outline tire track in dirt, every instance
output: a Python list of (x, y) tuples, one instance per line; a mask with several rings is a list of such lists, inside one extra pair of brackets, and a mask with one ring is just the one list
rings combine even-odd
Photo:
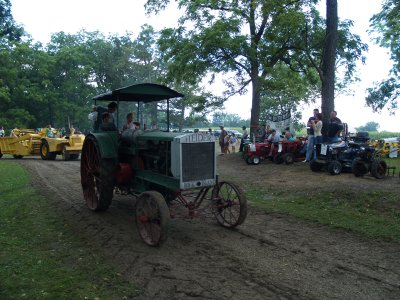
[(80, 183), (79, 161), (68, 162), (25, 159), (21, 162), (33, 176), (33, 186), (40, 188), (41, 192), (54, 203), (55, 210), (90, 244), (96, 247), (101, 255), (107, 258), (126, 279), (135, 284), (144, 291), (141, 299), (341, 299), (397, 299), (400, 294), (400, 245), (368, 241), (338, 230), (331, 230), (319, 225), (309, 224), (290, 217), (261, 213), (251, 208), (245, 223), (236, 230), (228, 230), (219, 226), (209, 216), (198, 219), (172, 219), (169, 238), (161, 248), (149, 248), (139, 238), (133, 216), (134, 197), (116, 195), (108, 211), (101, 213), (94, 213), (85, 208)]

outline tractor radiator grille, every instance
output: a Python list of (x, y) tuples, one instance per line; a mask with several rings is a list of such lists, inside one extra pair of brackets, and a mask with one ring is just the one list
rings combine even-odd
[(184, 182), (200, 180), (209, 179), (214, 179), (215, 155), (215, 142), (206, 143), (188, 143), (182, 144), (182, 181)]

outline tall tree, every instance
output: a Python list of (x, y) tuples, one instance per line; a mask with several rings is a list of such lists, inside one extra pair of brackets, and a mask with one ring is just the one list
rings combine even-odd
[[(281, 68), (281, 64), (286, 64), (289, 71), (297, 72), (303, 83), (311, 92), (303, 94), (300, 98), (308, 101), (308, 96), (315, 95), (314, 91), (321, 88), (317, 73), (317, 67), (322, 70), (321, 64), (315, 58), (322, 58), (323, 36), (320, 30), (325, 27), (314, 5), (318, 1), (308, 0), (253, 0), (249, 1), (197, 0), (183, 0), (178, 3), (184, 11), (177, 28), (163, 30), (159, 41), (161, 50), (168, 65), (170, 75), (177, 80), (193, 83), (204, 81), (206, 77), (212, 83), (216, 73), (222, 74), (226, 88), (223, 96), (227, 98), (235, 94), (246, 94), (248, 87), (252, 90), (251, 124), (253, 128), (259, 124), (261, 97), (269, 93), (282, 92), (282, 87), (274, 83), (287, 80), (287, 76), (280, 76), (285, 72), (275, 72), (275, 68)], [(343, 48), (341, 52), (342, 61), (353, 62), (359, 57), (352, 56), (352, 50), (360, 48), (356, 40), (348, 40), (348, 27), (344, 27), (343, 40)], [(168, 4), (170, 0), (148, 0), (146, 6), (149, 12), (156, 12)], [(314, 18), (309, 22), (307, 11), (311, 11)], [(324, 66), (327, 72), (328, 60)]]
[(391, 54), (391, 58), (394, 63), (388, 78), (382, 81), (375, 86), (368, 89), (369, 94), (366, 99), (366, 103), (375, 111), (380, 111), (387, 105), (388, 110), (393, 113), (398, 107), (398, 100), (400, 96), (400, 82), (399, 78), (400, 70), (400, 4), (399, 0), (384, 0), (383, 2), (381, 11), (373, 16), (370, 21), (371, 21), (372, 30), (379, 35), (375, 40), (377, 44), (383, 47), (389, 48)]
[[(326, 0), (326, 33), (323, 53), (321, 78), (322, 85), (321, 94), (321, 108), (323, 116), (323, 124), (327, 124), (328, 119), (329, 121), (330, 112), (334, 110), (335, 89), (336, 53), (338, 38), (338, 15), (337, 0)], [(324, 126), (323, 134), (325, 134), (327, 130), (327, 126)]]
[[(334, 108), (335, 92), (344, 92), (349, 91), (347, 87), (353, 82), (360, 79), (355, 75), (356, 67), (356, 63), (360, 60), (364, 63), (365, 59), (363, 55), (368, 48), (366, 44), (362, 43), (359, 36), (351, 33), (350, 29), (353, 25), (353, 22), (349, 20), (338, 21), (337, 0), (326, 0), (326, 16), (325, 25), (316, 26), (311, 24), (323, 21), (315, 11), (311, 10), (308, 14), (306, 29), (304, 34), (306, 55), (309, 60), (317, 72), (321, 85), (321, 106), (325, 125), (329, 117), (330, 113)], [(326, 127), (322, 128), (325, 132)]]
[[(250, 85), (252, 92), (251, 122), (253, 127), (259, 125), (261, 92), (268, 92), (266, 83), (270, 80), (270, 75), (275, 66), (280, 62), (290, 62), (292, 52), (299, 48), (303, 42), (301, 35), (304, 23), (303, 5), (312, 5), (317, 1), (264, 0), (238, 1), (188, 0), (179, 2), (180, 7), (185, 10), (183, 17), (179, 21), (179, 27), (175, 29), (165, 29), (162, 33), (160, 41), (161, 49), (168, 64), (170, 73), (176, 78), (188, 82), (196, 82), (200, 81), (209, 75), (210, 81), (214, 80), (213, 73), (220, 73), (224, 75), (224, 82), (227, 88), (223, 96), (227, 97), (237, 94), (245, 94)], [(147, 7), (148, 11), (156, 11), (168, 4), (169, 0), (147, 0)]]

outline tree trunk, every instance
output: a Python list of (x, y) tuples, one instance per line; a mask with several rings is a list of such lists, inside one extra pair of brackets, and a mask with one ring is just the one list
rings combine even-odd
[[(322, 89), (321, 93), (322, 97), (321, 104), (321, 108), (323, 116), (323, 125), (328, 125), (330, 114), (334, 109), (335, 83), (335, 68), (336, 52), (338, 36), (338, 21), (337, 0), (326, 0), (326, 34), (322, 64), (322, 72), (323, 76), (322, 81)], [(323, 134), (326, 135), (327, 130), (327, 126), (323, 126)]]
[(261, 85), (260, 80), (258, 76), (258, 69), (257, 72), (253, 73), (252, 80), (252, 106), (251, 110), (250, 129), (250, 133), (254, 134), (256, 131), (259, 125), (260, 111), (261, 89)]

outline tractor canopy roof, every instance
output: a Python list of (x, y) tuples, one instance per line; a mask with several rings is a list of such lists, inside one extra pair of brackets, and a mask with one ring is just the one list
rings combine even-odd
[(98, 95), (93, 98), (93, 100), (98, 101), (116, 101), (139, 102), (145, 102), (143, 103), (154, 102), (174, 98), (183, 97), (184, 95), (163, 85), (148, 83), (142, 83), (128, 86), (116, 89), (109, 92)]

